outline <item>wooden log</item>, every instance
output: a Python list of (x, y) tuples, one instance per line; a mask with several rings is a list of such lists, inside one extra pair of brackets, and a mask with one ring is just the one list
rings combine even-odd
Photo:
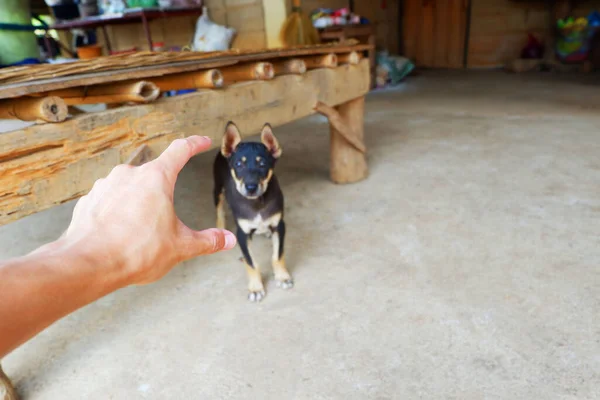
[(299, 59), (287, 59), (289, 60), (284, 60), (273, 62), (273, 64), (275, 75), (298, 74), (303, 74), (307, 71), (306, 64), (303, 60)]
[[(336, 123), (336, 121), (330, 121), (330, 175), (332, 180), (336, 183), (352, 183), (365, 179), (368, 175), (368, 168), (365, 153), (353, 146), (347, 137), (351, 136), (358, 142), (363, 143), (364, 135), (364, 97), (360, 97), (344, 103), (337, 107), (341, 123)], [(350, 130), (348, 127), (354, 127)]]
[(338, 63), (339, 65), (348, 64), (354, 65), (358, 64), (362, 57), (363, 56), (359, 53), (355, 51), (349, 53), (343, 54), (338, 54), (337, 57)]
[(0, 400), (18, 400), (19, 398), (9, 378), (5, 375), (0, 364)]
[(334, 46), (322, 46), (272, 50), (252, 52), (241, 54), (230, 53), (196, 61), (174, 61), (167, 64), (149, 65), (141, 64), (109, 71), (98, 71), (83, 73), (68, 77), (63, 76), (48, 78), (38, 78), (26, 82), (8, 83), (0, 84), (0, 98), (18, 97), (34, 93), (44, 92), (71, 87), (87, 86), (95, 84), (103, 84), (108, 82), (129, 81), (135, 79), (143, 79), (188, 71), (194, 71), (212, 68), (220, 68), (242, 62), (270, 61), (278, 59), (333, 53), (346, 53), (350, 51), (364, 51), (373, 49), (371, 45), (344, 45)]
[(237, 82), (257, 80), (271, 80), (275, 75), (274, 69), (272, 64), (268, 62), (258, 62), (256, 63), (247, 63), (224, 68), (222, 71), (223, 80), (225, 85), (229, 85)]
[(333, 68), (337, 67), (338, 63), (338, 59), (336, 54), (332, 53), (328, 54), (306, 57), (302, 58), (305, 62), (306, 66), (308, 70), (320, 68)]
[(154, 83), (147, 81), (128, 81), (116, 84), (100, 85), (85, 87), (79, 87), (66, 89), (50, 92), (49, 94), (63, 98), (66, 104), (71, 105), (108, 103), (107, 104), (132, 102), (139, 103), (146, 103), (157, 99), (160, 94), (160, 90)]
[(162, 91), (190, 89), (210, 89), (222, 87), (224, 83), (223, 74), (217, 69), (208, 69), (210, 70), (197, 71), (168, 75), (149, 79)]
[[(213, 139), (213, 147), (219, 146), (226, 121), (234, 120), (244, 135), (258, 134), (266, 121), (276, 127), (315, 113), (314, 107), (319, 101), (333, 107), (366, 94), (369, 90), (369, 62), (365, 59), (356, 66), (343, 66), (333, 69), (320, 69), (309, 71), (300, 79), (292, 75), (281, 76), (269, 81), (231, 86), (218, 91), (206, 90), (187, 95), (160, 99), (152, 103), (134, 106), (127, 106), (95, 113), (86, 113), (59, 124), (35, 125), (0, 135), (0, 225), (82, 196), (91, 188), (96, 180), (106, 176), (114, 166), (126, 162), (139, 146), (146, 144), (156, 156), (160, 154), (174, 139), (194, 135), (204, 135)], [(348, 147), (358, 154), (362, 154), (342, 138), (342, 149)], [(351, 120), (345, 120), (348, 126)]]
[(364, 154), (366, 151), (366, 147), (356, 131), (354, 130), (360, 128), (352, 125), (348, 125), (344, 119), (337, 110), (319, 101), (315, 107), (315, 111), (327, 117), (329, 122), (344, 139), (357, 150)]
[(38, 98), (27, 98), (9, 99), (0, 101), (0, 118), (9, 119), (18, 119), (24, 121), (35, 121), (39, 120), (47, 122), (60, 122), (65, 120), (68, 115), (68, 106), (60, 97), (53, 96)]

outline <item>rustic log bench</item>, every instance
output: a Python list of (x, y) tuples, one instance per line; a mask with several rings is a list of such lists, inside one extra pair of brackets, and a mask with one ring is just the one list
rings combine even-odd
[[(179, 96), (161, 98), (152, 103), (124, 106), (100, 112), (80, 114), (59, 123), (36, 124), (20, 130), (0, 134), (0, 225), (75, 199), (88, 192), (96, 180), (107, 175), (114, 166), (126, 162), (141, 145), (146, 145), (153, 157), (160, 154), (173, 139), (199, 134), (212, 137), (215, 148), (219, 143), (226, 121), (233, 120), (249, 135), (257, 133), (266, 120), (275, 127), (319, 112), (329, 117), (331, 140), (331, 179), (337, 183), (350, 183), (366, 178), (367, 170), (363, 133), (364, 95), (369, 91), (369, 59), (363, 58), (353, 64), (346, 64), (335, 67), (310, 69), (302, 74), (285, 74), (269, 80), (248, 81), (213, 90), (203, 90)], [(10, 88), (10, 92), (30, 96), (36, 84), (35, 80), (29, 85)], [(345, 46), (345, 55), (354, 48)], [(339, 48), (332, 47), (325, 50), (335, 52)], [(47, 84), (36, 91), (49, 89)], [(0, 85), (0, 98), (5, 97)], [(348, 58), (338, 51), (341, 59)], [(305, 51), (302, 56), (313, 54)], [(325, 53), (319, 46), (319, 54)]]

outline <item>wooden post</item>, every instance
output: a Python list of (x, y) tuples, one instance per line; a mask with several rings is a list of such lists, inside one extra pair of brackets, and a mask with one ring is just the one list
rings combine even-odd
[[(342, 104), (337, 107), (336, 113), (329, 117), (330, 121), (330, 175), (332, 180), (336, 183), (350, 183), (359, 181), (366, 178), (368, 174), (368, 167), (365, 153), (356, 145), (352, 142), (358, 141), (364, 150), (364, 97), (360, 97)], [(352, 138), (350, 141), (348, 137)]]
[(19, 399), (13, 386), (9, 379), (4, 373), (0, 364), (0, 400), (17, 400)]

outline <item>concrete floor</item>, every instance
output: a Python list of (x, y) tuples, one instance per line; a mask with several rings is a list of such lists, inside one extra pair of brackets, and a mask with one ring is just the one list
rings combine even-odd
[[(288, 238), (286, 255), (297, 285), (287, 293), (268, 281), (266, 299), (258, 305), (246, 302), (246, 277), (237, 250), (184, 263), (156, 285), (124, 289), (91, 305), (55, 325), (6, 358), (3, 365), (26, 399), (549, 399), (600, 399), (600, 133), (600, 86), (590, 78), (549, 75), (506, 75), (502, 73), (430, 73), (410, 78), (402, 88), (371, 94), (367, 104), (366, 128), (371, 176), (359, 185), (335, 186), (328, 181), (328, 133), (324, 119), (315, 116), (276, 130), (285, 151), (278, 170), (287, 201)], [(18, 256), (58, 236), (68, 223), (73, 204), (68, 204), (0, 228), (0, 257)], [(196, 228), (210, 227), (214, 220), (210, 194), (212, 154), (197, 157), (186, 167), (177, 186), (177, 210), (184, 221)], [(263, 238), (254, 250), (266, 268), (270, 256), (269, 241)]]

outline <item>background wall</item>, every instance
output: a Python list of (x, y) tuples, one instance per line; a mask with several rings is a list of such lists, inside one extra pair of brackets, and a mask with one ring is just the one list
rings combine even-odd
[[(527, 34), (531, 32), (548, 44), (550, 39), (551, 27), (554, 23), (554, 18), (551, 18), (548, 2), (539, 0), (524, 1), (512, 0), (471, 0), (471, 23), (469, 41), (468, 67), (486, 67), (501, 66), (519, 57), (522, 47), (527, 43)], [(587, 16), (591, 10), (600, 9), (600, 1), (581, 1), (574, 1), (575, 5), (572, 14), (578, 16)]]
[[(269, 34), (266, 27), (268, 22), (275, 20), (277, 25), (281, 18), (273, 4), (279, 0), (204, 0), (208, 9), (210, 18), (217, 23), (233, 27), (239, 32), (233, 43), (233, 47), (245, 49), (258, 49), (266, 47), (273, 42), (273, 31)], [(398, 9), (401, 0), (372, 1), (366, 0), (355, 0), (355, 8), (357, 12), (377, 24), (377, 46), (396, 54), (399, 48), (398, 37)], [(181, 46), (188, 44), (193, 36), (197, 17), (179, 17), (152, 21), (150, 25), (154, 42), (163, 42), (168, 46), (174, 45)], [(145, 38), (141, 24), (131, 24), (107, 28), (114, 49), (123, 50), (136, 46), (141, 49), (146, 49)], [(307, 13), (317, 8), (340, 8), (348, 6), (348, 0), (304, 0), (301, 7)], [(284, 0), (288, 13), (291, 8), (291, 0)], [(102, 41), (102, 35), (98, 34), (99, 40)]]
[[(205, 4), (208, 8), (210, 18), (217, 23), (235, 28), (238, 33), (233, 43), (233, 47), (247, 49), (259, 49), (267, 46), (263, 0), (205, 0)], [(155, 20), (150, 23), (153, 42), (163, 42), (168, 46), (184, 46), (189, 44), (193, 37), (197, 17), (179, 17)], [(140, 49), (147, 50), (142, 24), (129, 24), (125, 25), (107, 27), (113, 50), (124, 50), (136, 46)], [(98, 39), (102, 44), (103, 38), (98, 30)]]

